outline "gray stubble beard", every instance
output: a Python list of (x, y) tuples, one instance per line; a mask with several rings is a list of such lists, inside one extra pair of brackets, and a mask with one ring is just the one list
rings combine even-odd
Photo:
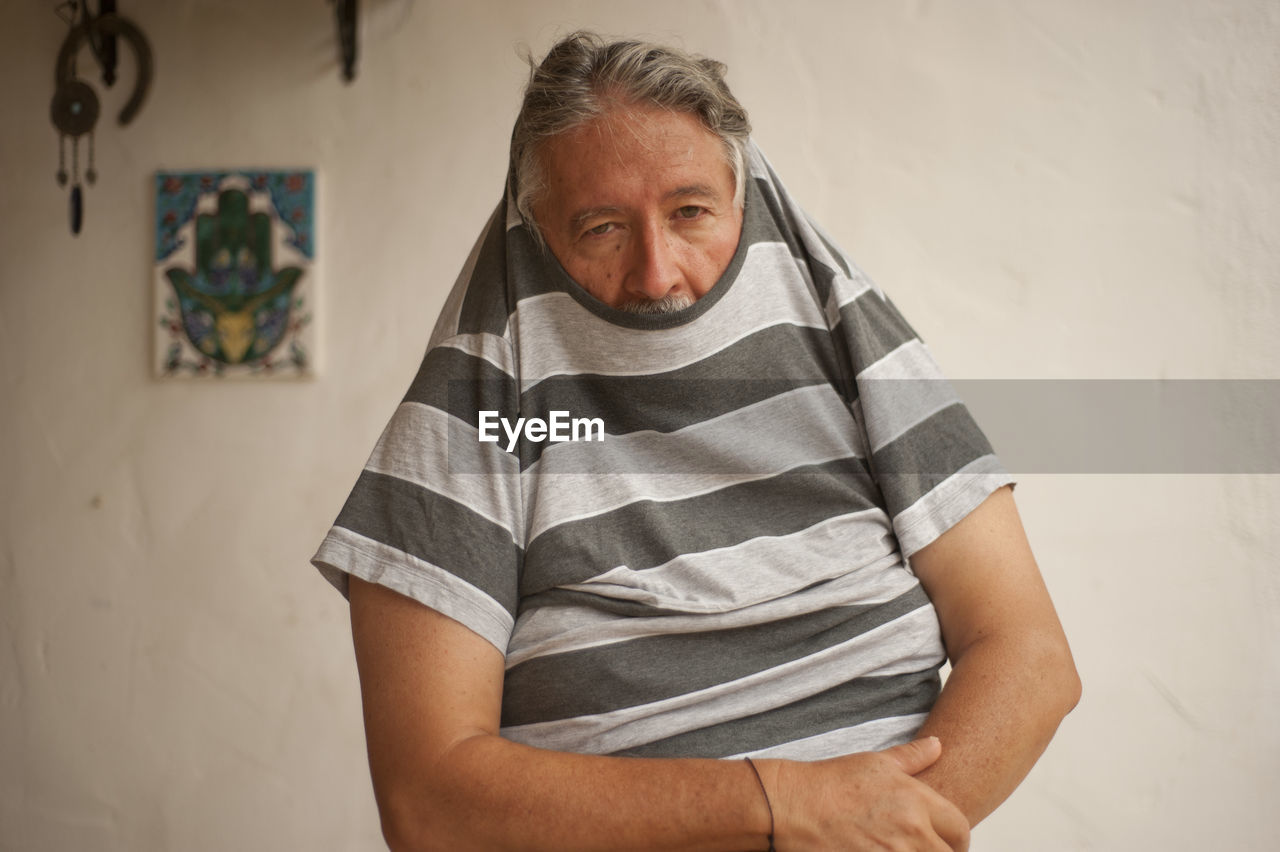
[(632, 313), (645, 315), (662, 314), (670, 313), (686, 309), (694, 304), (694, 300), (686, 294), (666, 295), (659, 300), (649, 300), (624, 302), (619, 309)]

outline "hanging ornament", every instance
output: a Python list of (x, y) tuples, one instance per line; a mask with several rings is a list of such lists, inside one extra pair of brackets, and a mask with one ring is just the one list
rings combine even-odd
[[(70, 213), (71, 232), (76, 235), (80, 232), (83, 219), (83, 202), (79, 171), (79, 138), (88, 134), (91, 150), (93, 129), (99, 115), (99, 102), (91, 87), (75, 78), (60, 83), (56, 91), (51, 106), (51, 120), (59, 132), (59, 169), (57, 176), (60, 187), (67, 184), (67, 175), (63, 159), (67, 137), (71, 137), (72, 159)], [(92, 182), (93, 168), (85, 176)]]
[[(70, 223), (73, 236), (80, 232), (83, 221), (84, 205), (79, 169), (79, 144), (81, 137), (86, 137), (88, 158), (84, 178), (92, 186), (97, 176), (94, 164), (94, 128), (100, 112), (99, 101), (92, 87), (76, 76), (76, 57), (83, 43), (88, 42), (102, 67), (104, 80), (109, 87), (115, 80), (116, 38), (123, 38), (135, 53), (137, 73), (134, 90), (116, 119), (121, 126), (130, 123), (140, 109), (150, 84), (152, 73), (151, 51), (146, 38), (133, 23), (114, 14), (115, 3), (111, 0), (101, 0), (98, 15), (91, 15), (87, 1), (61, 3), (57, 11), (69, 10), (68, 22), (70, 30), (60, 49), (55, 70), (55, 90), (50, 109), (51, 120), (59, 135), (59, 166), (56, 177), (59, 186), (71, 185), (70, 206)], [(72, 168), (69, 175), (65, 166), (65, 151), (69, 137), (71, 146)]]

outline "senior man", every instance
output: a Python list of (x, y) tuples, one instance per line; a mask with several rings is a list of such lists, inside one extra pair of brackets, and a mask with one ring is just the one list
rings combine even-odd
[[(533, 72), (513, 134), (508, 191), (474, 249), (439, 319), (419, 373), (314, 561), (349, 597), (374, 786), (386, 837), (395, 849), (966, 849), (969, 828), (1005, 798), (1028, 771), (1079, 694), (1071, 655), (1012, 504), (1008, 476), (897, 310), (797, 208), (750, 139), (747, 115), (723, 83), (723, 65), (664, 47), (576, 33), (555, 45)], [(947, 657), (953, 668), (943, 688), (937, 673)]]

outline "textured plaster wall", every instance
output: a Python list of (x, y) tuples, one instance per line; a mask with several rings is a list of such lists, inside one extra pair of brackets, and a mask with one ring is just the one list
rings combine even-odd
[[(661, 37), (724, 60), (764, 148), (795, 193), (898, 302), (955, 378), (1280, 378), (1280, 52), (1280, 6), (1270, 0), (767, 2), (524, 3), (366, 0), (358, 82), (339, 84), (329, 4), (314, 0), (125, 0), (120, 5), (152, 38), (158, 72), (150, 99), (131, 128), (102, 123), (84, 234), (70, 238), (47, 111), (62, 26), (46, 2), (0, 0), (0, 600), (0, 849), (11, 850), (373, 849), (381, 844), (367, 773), (345, 603), (306, 564), (413, 372), (437, 310), (502, 185), (505, 144), (523, 76), (516, 45), (541, 52), (556, 35), (578, 26)], [(1079, 659), (1086, 695), (1026, 784), (975, 833), (975, 850), (1271, 849), (1280, 828), (1273, 801), (1280, 784), (1280, 476), (1029, 475), (1017, 492), (1026, 523)], [(299, 165), (320, 170), (323, 377), (296, 384), (174, 384), (149, 379), (150, 174), (158, 168)], [(108, 116), (124, 96), (104, 94)]]

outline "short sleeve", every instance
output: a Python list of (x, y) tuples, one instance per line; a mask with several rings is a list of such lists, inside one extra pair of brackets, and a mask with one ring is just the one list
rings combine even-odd
[(882, 493), (904, 556), (909, 557), (956, 524), (999, 487), (1014, 482), (994, 453), (992, 447), (925, 346), (891, 301), (853, 266), (851, 276), (838, 275), (832, 283), (831, 306), (836, 309), (836, 334), (847, 351), (856, 396), (853, 405), (868, 444), (870, 467)]
[(382, 434), (349, 497), (311, 562), (345, 595), (349, 576), (384, 585), (464, 624), (504, 653), (513, 627), (523, 555), (523, 530), (518, 459), (494, 441), (480, 441), (481, 417), (512, 418), (518, 405), (509, 342), (495, 334), (464, 334), (442, 340), (430, 347), (410, 388)]
[(806, 271), (814, 299), (823, 311), (842, 365), (841, 385), (861, 428), (869, 465), (884, 499), (903, 555), (909, 557), (962, 519), (996, 489), (1013, 481), (995, 456), (990, 445), (924, 345), (889, 299), (791, 198), (757, 147), (749, 146), (752, 173), (762, 182), (762, 195), (784, 227), (790, 249)]

